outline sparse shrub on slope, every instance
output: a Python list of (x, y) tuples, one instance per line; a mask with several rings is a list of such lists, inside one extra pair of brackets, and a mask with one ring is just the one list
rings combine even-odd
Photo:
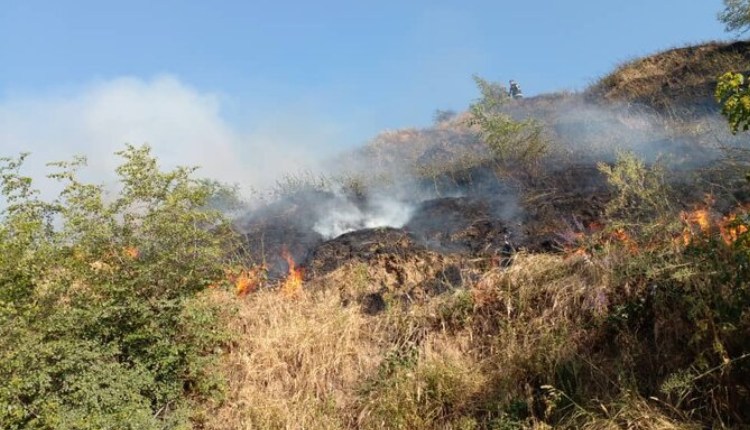
[(630, 152), (620, 152), (612, 165), (605, 163), (598, 163), (598, 169), (605, 177), (614, 194), (606, 206), (606, 212), (611, 221), (634, 232), (645, 233), (661, 221), (674, 214), (671, 201), (671, 191), (666, 179), (667, 172), (664, 166), (657, 164), (650, 166)]
[(516, 121), (507, 114), (502, 112), (501, 107), (508, 102), (509, 97), (502, 86), (487, 81), (479, 77), (474, 77), (482, 97), (470, 106), (470, 123), (479, 127), (481, 136), (492, 152), (497, 160), (503, 163), (514, 164), (522, 166), (530, 166), (539, 160), (547, 151), (547, 142), (543, 139), (541, 126), (533, 120)]
[(716, 100), (722, 105), (721, 112), (726, 117), (732, 132), (736, 133), (741, 130), (746, 132), (750, 127), (750, 88), (743, 74), (728, 72), (720, 77), (715, 94)]
[(101, 186), (80, 182), (75, 172), (84, 160), (54, 164), (60, 170), (52, 175), (65, 186), (58, 199), (50, 203), (41, 200), (30, 179), (19, 174), (23, 159), (3, 159), (0, 165), (0, 186), (6, 203), (0, 215), (0, 425), (4, 429), (145, 429), (186, 428), (190, 414), (187, 399), (217, 393), (221, 385), (207, 366), (216, 348), (226, 337), (218, 325), (219, 310), (195, 298), (211, 280), (219, 278), (224, 246), (231, 237), (219, 213), (206, 207), (216, 187), (192, 179), (192, 169), (181, 168), (161, 173), (148, 147), (128, 147), (119, 154), (125, 161), (117, 170), (123, 187), (117, 195), (107, 195)]

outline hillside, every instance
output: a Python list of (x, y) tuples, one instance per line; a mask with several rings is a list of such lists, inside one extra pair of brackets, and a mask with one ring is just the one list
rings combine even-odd
[[(746, 153), (733, 151), (746, 143), (746, 136), (731, 136), (712, 99), (715, 78), (729, 68), (748, 64), (748, 44), (710, 44), (667, 51), (623, 65), (583, 93), (548, 94), (521, 100), (496, 100), (484, 111), (500, 122), (482, 123), (476, 116), (488, 95), (464, 112), (423, 129), (392, 130), (379, 134), (366, 146), (335, 161), (340, 170), (327, 179), (290, 188), (277, 201), (239, 221), (252, 261), (266, 268), (271, 288), (247, 295), (235, 327), (243, 333), (224, 365), (232, 373), (230, 402), (219, 408), (207, 427), (221, 429), (249, 422), (260, 428), (405, 428), (428, 429), (616, 428), (670, 429), (721, 426), (741, 429), (750, 422), (747, 389), (750, 351), (748, 245)], [(526, 158), (531, 144), (547, 149), (541, 156)]]
[(750, 70), (749, 43), (711, 44), (672, 50), (625, 64), (584, 92), (548, 94), (521, 100), (509, 100), (500, 86), (477, 79), (482, 94), (466, 111), (425, 128), (385, 131), (363, 147), (332, 160), (325, 175), (291, 176), (232, 221), (216, 210), (217, 201), (237, 202), (231, 189), (194, 178), (190, 169), (161, 172), (148, 147), (127, 147), (118, 173), (126, 186), (117, 194), (76, 180), (75, 163), (58, 165), (66, 187), (59, 201), (44, 205), (18, 169), (23, 160), (0, 159), (0, 189), (13, 206), (0, 217), (0, 382), (0, 417), (0, 429), (83, 429), (116, 428), (221, 430), (240, 429), (660, 429), (747, 428), (750, 424), (750, 236), (747, 135), (733, 136), (711, 100), (712, 83), (725, 68)]
[(672, 49), (627, 62), (618, 67), (586, 90), (585, 94), (588, 99), (595, 102), (619, 102), (638, 103), (654, 108), (657, 112), (679, 116), (715, 112), (717, 108), (713, 96), (718, 76), (728, 71), (743, 73), (750, 73), (750, 42), (739, 41), (732, 43), (715, 42)]

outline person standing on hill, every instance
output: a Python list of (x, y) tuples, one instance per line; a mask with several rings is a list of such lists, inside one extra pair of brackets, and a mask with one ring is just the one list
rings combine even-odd
[(509, 96), (513, 99), (518, 99), (523, 98), (523, 95), (520, 87), (516, 81), (510, 79), (509, 84)]

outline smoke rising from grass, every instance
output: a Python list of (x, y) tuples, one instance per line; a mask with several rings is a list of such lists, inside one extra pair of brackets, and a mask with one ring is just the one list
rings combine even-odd
[[(113, 155), (126, 142), (137, 145), (148, 142), (163, 168), (185, 165), (201, 166), (198, 174), (249, 189), (267, 189), (285, 174), (306, 171), (336, 179), (316, 189), (331, 197), (304, 200), (313, 207), (312, 229), (325, 239), (362, 228), (406, 226), (424, 201), (437, 198), (465, 196), (489, 201), (496, 218), (516, 222), (523, 214), (518, 192), (485, 167), (492, 155), (475, 130), (467, 124), (467, 114), (461, 114), (428, 128), (385, 131), (363, 147), (330, 159), (323, 130), (316, 135), (290, 118), (279, 118), (266, 126), (244, 130), (228, 122), (222, 115), (223, 96), (193, 88), (170, 75), (150, 79), (120, 78), (89, 85), (72, 95), (11, 97), (0, 101), (0, 155), (11, 156), (22, 151), (32, 152), (26, 174), (39, 177), (48, 172), (43, 163), (84, 155), (89, 158), (88, 176), (98, 182), (113, 180), (112, 173), (121, 160)], [(569, 158), (549, 164), (550, 170), (563, 169), (570, 163), (593, 163), (614, 160), (617, 150), (630, 150), (650, 162), (665, 156), (672, 162), (693, 167), (719, 159), (716, 142), (736, 143), (738, 139), (729, 134), (721, 118), (708, 116), (680, 124), (643, 106), (609, 104), (605, 106), (588, 103), (578, 94), (532, 98), (507, 105), (507, 112), (518, 119), (535, 118), (544, 124), (555, 158), (566, 153)], [(310, 185), (304, 180), (288, 191), (290, 195)]]
[(313, 228), (325, 239), (331, 239), (348, 232), (369, 228), (388, 227), (401, 228), (409, 221), (414, 210), (414, 202), (402, 201), (394, 198), (382, 196), (376, 196), (369, 198), (364, 206), (359, 206), (342, 194), (337, 192), (334, 198), (328, 202), (328, 206), (316, 222)]
[[(488, 165), (492, 157), (474, 129), (467, 124), (466, 113), (430, 128), (387, 131), (376, 137), (365, 147), (351, 154), (345, 163), (340, 158), (329, 171), (367, 172), (363, 176), (374, 178), (368, 191), (372, 200), (357, 201), (345, 193), (339, 193), (337, 199), (328, 201), (329, 207), (316, 224), (316, 230), (327, 239), (349, 231), (376, 226), (402, 227), (412, 222), (408, 214), (419, 216), (421, 202), (444, 197), (468, 197), (468, 202), (482, 200), (487, 202), (495, 219), (503, 220), (511, 226), (519, 223), (525, 211), (520, 203), (519, 188), (498, 177)], [(717, 115), (676, 116), (654, 110), (644, 105), (610, 103), (603, 105), (587, 102), (581, 94), (565, 94), (531, 99), (506, 105), (505, 112), (518, 119), (532, 118), (542, 122), (552, 151), (542, 163), (547, 173), (566, 170), (574, 165), (595, 167), (597, 162), (613, 162), (620, 151), (628, 151), (650, 163), (658, 161), (677, 171), (691, 171), (714, 163), (724, 155), (718, 146), (738, 144), (738, 139), (729, 133), (721, 117)], [(580, 178), (578, 186), (583, 194), (600, 187), (603, 177), (590, 179)]]

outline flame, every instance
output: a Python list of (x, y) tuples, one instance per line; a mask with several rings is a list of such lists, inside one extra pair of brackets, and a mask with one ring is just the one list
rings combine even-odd
[(684, 226), (682, 234), (675, 239), (675, 242), (687, 246), (693, 241), (696, 236), (701, 235), (706, 235), (710, 233), (712, 229), (712, 218), (710, 210), (706, 207), (700, 207), (688, 212), (683, 211), (680, 215), (680, 218)]
[(610, 236), (611, 239), (614, 240), (621, 242), (628, 242), (630, 241), (630, 237), (627, 232), (623, 229), (622, 228), (618, 228), (611, 233)]
[(683, 212), (682, 217), (683, 221), (690, 227), (696, 225), (697, 225), (702, 233), (708, 233), (711, 229), (711, 218), (709, 210), (706, 208), (698, 208), (693, 211), (689, 212)]
[[(636, 241), (632, 239), (625, 229), (621, 228), (617, 228), (608, 233), (599, 235), (595, 245), (607, 245), (615, 242), (624, 245), (629, 252), (634, 254), (639, 252), (639, 247)], [(575, 240), (578, 244), (578, 247), (571, 246), (564, 248), (565, 258), (578, 257), (591, 257), (590, 248), (583, 242), (587, 236), (583, 233), (574, 233)], [(606, 225), (599, 223), (591, 223), (590, 227), (595, 234), (597, 230), (603, 230)], [(596, 237), (596, 234), (590, 237)]]
[(710, 210), (706, 208), (699, 208), (690, 212), (682, 212), (681, 218), (685, 226), (681, 236), (675, 239), (685, 245), (689, 245), (694, 239), (697, 234), (707, 235), (718, 231), (719, 235), (725, 244), (730, 245), (737, 241), (743, 234), (748, 232), (748, 226), (738, 220), (739, 214), (748, 212), (748, 205), (739, 207), (729, 214), (719, 219), (715, 216), (712, 217)]
[(263, 266), (259, 266), (251, 269), (246, 269), (241, 271), (234, 281), (235, 291), (238, 296), (242, 296), (255, 291), (259, 288), (264, 276), (265, 271)]
[[(738, 207), (729, 214), (720, 218), (718, 213), (707, 206), (698, 207), (691, 211), (684, 211), (680, 213), (680, 219), (683, 225), (682, 231), (673, 236), (673, 242), (677, 247), (690, 245), (698, 238), (716, 240), (720, 237), (726, 245), (731, 245), (750, 232), (750, 225), (746, 217), (750, 211), (750, 203)], [(618, 242), (626, 246), (631, 253), (637, 253), (641, 250), (653, 250), (659, 246), (659, 242), (637, 243), (622, 227), (599, 236), (598, 244), (603, 245), (614, 242)], [(565, 247), (564, 251), (567, 258), (577, 256), (588, 256), (589, 252), (583, 241), (586, 236), (582, 233), (570, 233), (566, 234), (574, 242), (572, 246)], [(592, 222), (589, 227), (594, 233), (598, 227), (605, 228), (602, 224)], [(707, 203), (714, 203), (713, 197), (709, 195), (705, 198)]]
[(235, 292), (239, 296), (243, 296), (255, 291), (260, 287), (266, 279), (266, 275), (267, 271), (265, 265), (260, 265), (249, 268), (245, 267), (238, 268), (236, 267), (224, 267), (224, 277), (208, 285), (207, 288), (212, 289), (216, 289), (222, 286), (229, 287), (233, 287)]
[(134, 260), (138, 259), (140, 256), (140, 252), (138, 248), (134, 246), (127, 246), (123, 248), (123, 252), (124, 256), (128, 257), (129, 259)]
[(590, 258), (589, 251), (583, 246), (576, 248), (569, 248), (565, 250), (565, 254), (564, 259), (565, 260), (571, 259), (575, 257), (581, 257), (585, 259)]
[(618, 228), (611, 232), (609, 236), (610, 241), (616, 241), (621, 243), (626, 246), (628, 250), (632, 253), (638, 253), (639, 249), (638, 245), (623, 228)]
[(728, 245), (730, 245), (738, 240), (742, 234), (748, 232), (747, 226), (743, 224), (737, 224), (737, 214), (735, 213), (723, 217), (719, 225), (719, 230), (723, 241)]
[(284, 249), (281, 254), (288, 263), (289, 271), (287, 276), (280, 288), (281, 294), (288, 298), (299, 298), (303, 292), (302, 288), (303, 280), (303, 272), (301, 268), (297, 268), (294, 260), (288, 250)]

